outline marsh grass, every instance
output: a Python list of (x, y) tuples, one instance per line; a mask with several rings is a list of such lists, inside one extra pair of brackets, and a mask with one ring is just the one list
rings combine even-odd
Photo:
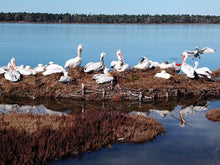
[(98, 150), (113, 143), (117, 142), (117, 139), (122, 138), (124, 139), (120, 143), (124, 142), (129, 143), (142, 143), (156, 138), (158, 134), (165, 133), (165, 127), (163, 126), (154, 119), (141, 116), (131, 116), (115, 111), (94, 111), (90, 110), (80, 115), (79, 114), (66, 116), (41, 115), (21, 114), (17, 114), (13, 113), (8, 115), (4, 114), (0, 115), (0, 161), (3, 165), (6, 164), (45, 164), (49, 161), (58, 158), (75, 157), (80, 153)]

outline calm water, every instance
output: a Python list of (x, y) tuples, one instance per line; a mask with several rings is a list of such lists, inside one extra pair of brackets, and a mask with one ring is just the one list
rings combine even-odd
[[(146, 56), (150, 59), (161, 63), (165, 61), (171, 61), (181, 62), (181, 53), (185, 50), (192, 50), (197, 46), (201, 48), (208, 46), (216, 50), (216, 54), (204, 54), (200, 60), (199, 58), (200, 66), (208, 66), (212, 70), (219, 68), (220, 50), (220, 25), (128, 25), (88, 24), (7, 24), (0, 24), (0, 55), (1, 57), (0, 66), (7, 65), (8, 61), (14, 56), (18, 65), (24, 64), (33, 67), (40, 63), (47, 64), (50, 60), (64, 66), (65, 61), (76, 56), (77, 48), (78, 44), (82, 43), (84, 46), (82, 57), (83, 59), (82, 66), (91, 61), (99, 61), (101, 51), (102, 52), (106, 52), (105, 60), (106, 66), (109, 66), (111, 61), (117, 59), (116, 55), (116, 51), (120, 49), (127, 62), (132, 66), (136, 65), (139, 61), (138, 59), (143, 56)], [(193, 63), (193, 60), (188, 60), (188, 63)]]
[[(39, 63), (47, 64), (50, 60), (58, 64), (64, 65), (66, 60), (76, 56), (76, 48), (81, 42), (84, 46), (82, 57), (83, 61), (82, 66), (91, 61), (99, 61), (101, 51), (106, 52), (105, 61), (106, 66), (109, 66), (111, 61), (117, 59), (116, 55), (116, 51), (120, 49), (127, 62), (132, 66), (136, 65), (140, 57), (145, 56), (154, 61), (162, 62), (164, 61), (177, 62), (181, 62), (181, 53), (185, 50), (192, 50), (197, 46), (201, 48), (208, 46), (215, 49), (216, 53), (202, 55), (199, 61), (199, 66), (206, 66), (213, 70), (219, 68), (220, 54), (219, 56), (220, 44), (220, 25), (118, 25), (94, 24), (90, 25), (86, 24), (0, 24), (0, 66), (6, 65), (12, 57), (15, 57), (18, 65), (24, 64), (34, 67)], [(73, 100), (20, 100), (0, 98), (0, 110), (6, 110), (11, 107), (16, 107), (21, 109), (25, 109), (24, 105), (37, 107), (44, 108), (54, 111), (62, 110), (65, 113), (78, 113), (89, 108), (100, 110), (107, 108), (111, 110), (118, 109), (125, 113), (131, 113), (143, 112), (142, 115), (146, 115), (155, 118), (166, 127), (166, 134), (159, 137), (152, 142), (137, 145), (129, 144), (113, 144), (111, 149), (103, 149), (99, 151), (90, 153), (84, 153), (82, 157), (64, 160), (58, 160), (50, 164), (138, 164), (220, 164), (220, 126), (219, 122), (213, 122), (206, 119), (205, 114), (209, 109), (220, 108), (220, 100), (197, 101), (191, 100), (168, 100), (164, 102), (159, 101), (148, 103), (115, 103), (101, 102), (99, 106), (93, 103), (72, 101)], [(180, 112), (184, 114), (187, 125), (183, 127), (180, 126), (179, 116)], [(150, 109), (169, 110), (167, 115), (163, 117), (156, 111), (149, 111)], [(194, 61), (190, 59), (187, 62), (193, 65)]]

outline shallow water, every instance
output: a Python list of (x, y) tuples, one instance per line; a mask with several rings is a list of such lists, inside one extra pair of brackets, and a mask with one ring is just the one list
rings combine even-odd
[[(166, 133), (151, 142), (140, 144), (112, 144), (110, 149), (105, 148), (95, 152), (85, 153), (76, 158), (72, 158), (53, 161), (48, 164), (146, 164), (146, 162), (152, 164), (215, 164), (215, 162), (220, 163), (220, 122), (213, 122), (208, 120), (205, 115), (208, 110), (220, 107), (220, 100), (215, 100), (213, 99), (208, 101), (197, 98), (183, 98), (163, 100), (157, 100), (149, 103), (143, 102), (124, 102), (120, 103), (102, 102), (97, 103), (66, 100), (46, 99), (33, 100), (21, 99), (17, 100), (6, 98), (0, 98), (0, 107), (4, 106), (18, 108), (18, 113), (21, 113), (21, 109), (29, 108), (33, 105), (43, 107), (57, 113), (63, 113), (70, 114), (77, 113), (79, 114), (91, 109), (99, 111), (104, 109), (115, 110), (121, 110), (123, 113), (141, 115), (152, 117), (156, 119), (166, 127)], [(180, 112), (185, 120), (185, 125), (181, 124), (180, 117)], [(62, 109), (62, 111), (58, 111), (57, 109)]]

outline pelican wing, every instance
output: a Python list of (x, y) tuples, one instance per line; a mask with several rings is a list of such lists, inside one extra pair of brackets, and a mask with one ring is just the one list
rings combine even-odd
[(199, 51), (200, 54), (211, 53), (215, 53), (215, 50), (211, 48), (207, 47), (204, 48)]
[(67, 67), (76, 67), (81, 65), (82, 61), (80, 57), (75, 57), (75, 58), (67, 60), (64, 67), (66, 68)]

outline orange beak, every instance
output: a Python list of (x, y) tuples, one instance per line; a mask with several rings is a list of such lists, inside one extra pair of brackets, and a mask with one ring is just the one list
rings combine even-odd
[(110, 74), (112, 73), (107, 72), (107, 73), (110, 77), (114, 77)]
[(185, 57), (184, 55), (181, 63), (182, 64), (185, 58)]
[(176, 64), (176, 66), (181, 66), (181, 63), (177, 63), (179, 64)]
[(124, 57), (119, 53), (118, 55), (125, 61)]
[(10, 66), (10, 67), (13, 71), (17, 71), (13, 68), (15, 67)]

